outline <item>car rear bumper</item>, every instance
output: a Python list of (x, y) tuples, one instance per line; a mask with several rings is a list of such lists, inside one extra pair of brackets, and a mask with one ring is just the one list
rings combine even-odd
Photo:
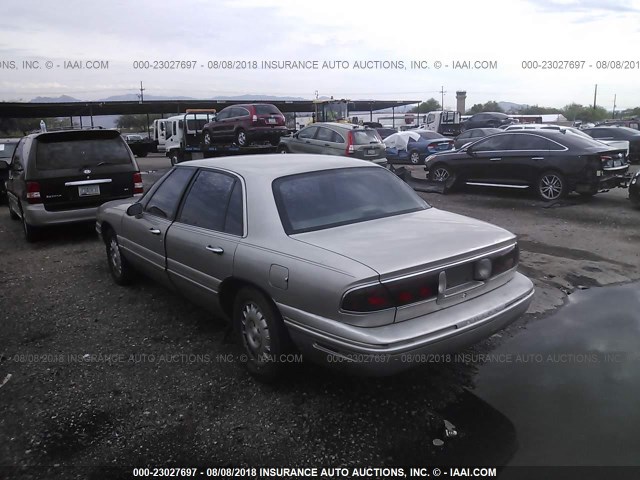
[[(429, 355), (459, 351), (488, 337), (511, 323), (526, 312), (534, 293), (533, 283), (526, 277), (516, 273), (513, 279), (504, 285), (490, 292), (457, 305), (423, 316), (394, 324), (371, 328), (354, 327), (326, 319), (321, 319), (327, 328), (321, 329), (308, 325), (318, 325), (318, 319), (306, 322), (307, 313), (279, 305), (292, 340), (306, 357), (348, 372), (366, 375), (390, 375), (429, 361)], [(444, 316), (449, 327), (436, 331), (430, 327)]]
[(597, 180), (592, 182), (577, 182), (575, 188), (576, 192), (590, 192), (592, 193), (620, 187), (625, 189), (629, 184), (632, 175), (628, 173), (628, 167), (620, 169), (619, 173), (614, 173), (604, 172), (608, 174), (597, 178)]
[(277, 127), (263, 127), (253, 128), (246, 133), (252, 140), (268, 140), (278, 138), (290, 134), (286, 126), (279, 126)]
[(43, 204), (33, 205), (23, 205), (23, 211), (25, 216), (26, 222), (30, 225), (35, 227), (65, 224), (71, 223), (95, 221), (98, 207), (58, 211), (47, 211)]

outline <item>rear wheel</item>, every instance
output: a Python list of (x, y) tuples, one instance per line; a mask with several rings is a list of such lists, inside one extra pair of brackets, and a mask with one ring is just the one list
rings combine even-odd
[(170, 152), (169, 156), (170, 160), (172, 166), (174, 166), (181, 162), (181, 157), (178, 151), (177, 150), (173, 150), (175, 151)]
[(566, 192), (566, 183), (563, 176), (559, 173), (554, 171), (547, 171), (540, 176), (537, 183), (537, 193), (540, 198), (545, 201), (553, 201), (562, 198)]
[(9, 210), (10, 218), (13, 220), (19, 220), (20, 218), (20, 216), (13, 210), (11, 206), (11, 202), (9, 200)]
[(420, 157), (418, 152), (414, 150), (410, 152), (410, 156), (409, 158), (411, 163), (414, 164), (418, 164), (420, 160)]
[(287, 146), (283, 145), (279, 145), (278, 148), (278, 153), (285, 154), (291, 153), (290, 152)]
[(37, 228), (29, 224), (26, 219), (26, 214), (25, 216), (24, 211), (21, 206), (21, 217), (23, 229), (24, 237), (27, 242), (34, 242), (37, 238), (38, 231)]
[(250, 287), (244, 287), (237, 294), (234, 305), (234, 326), (246, 355), (246, 366), (250, 374), (261, 381), (268, 382), (275, 381), (281, 374), (285, 365), (280, 357), (288, 350), (289, 342), (287, 333), (281, 316), (274, 304), (257, 289)]
[(122, 254), (118, 243), (117, 236), (114, 231), (110, 230), (107, 234), (105, 240), (107, 257), (110, 273), (116, 284), (121, 285), (126, 285), (131, 283), (132, 271), (127, 261)]
[(238, 129), (236, 133), (236, 137), (235, 140), (237, 145), (241, 147), (244, 147), (248, 145), (248, 140), (247, 135), (244, 129)]

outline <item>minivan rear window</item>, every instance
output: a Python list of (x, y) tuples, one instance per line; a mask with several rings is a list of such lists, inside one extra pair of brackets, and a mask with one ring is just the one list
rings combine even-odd
[(116, 138), (86, 139), (78, 139), (59, 141), (51, 140), (44, 142), (39, 141), (37, 145), (36, 168), (40, 170), (75, 169), (104, 165), (123, 164), (131, 163), (129, 151), (124, 141), (118, 137)]
[(280, 115), (281, 113), (278, 109), (278, 108), (272, 105), (255, 105), (256, 114), (259, 115)]

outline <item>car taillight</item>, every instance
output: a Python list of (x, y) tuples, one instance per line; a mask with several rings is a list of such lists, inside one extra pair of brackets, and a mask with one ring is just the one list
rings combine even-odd
[(354, 136), (352, 131), (348, 131), (347, 134), (347, 144), (345, 153), (346, 155), (350, 155), (354, 153), (355, 152), (354, 143)]
[(425, 276), (418, 276), (403, 280), (356, 289), (346, 294), (342, 303), (342, 310), (358, 313), (365, 313), (398, 307), (431, 299), (436, 298), (438, 294), (438, 276), (432, 274)]
[(346, 294), (343, 299), (342, 308), (347, 311), (363, 313), (382, 310), (393, 307), (392, 301), (388, 291), (382, 284), (366, 287), (354, 290)]
[(513, 268), (518, 265), (519, 257), (519, 248), (517, 243), (512, 250), (502, 255), (497, 257), (493, 260), (492, 273), (493, 276), (498, 275), (507, 271)]
[(141, 174), (140, 172), (135, 172), (133, 175), (134, 190), (134, 194), (139, 194), (143, 193), (143, 184)]
[(252, 117), (252, 119), (253, 123), (257, 123), (258, 119), (257, 115), (254, 114)]
[(42, 203), (42, 201), (39, 182), (28, 181), (26, 185), (27, 189), (26, 196), (27, 202), (30, 204), (37, 204)]

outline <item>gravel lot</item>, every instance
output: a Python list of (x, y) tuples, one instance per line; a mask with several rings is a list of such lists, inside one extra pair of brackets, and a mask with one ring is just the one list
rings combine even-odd
[[(466, 429), (459, 406), (473, 383), (474, 363), (431, 363), (390, 379), (351, 378), (308, 364), (296, 365), (286, 380), (272, 387), (254, 382), (236, 360), (240, 350), (231, 339), (225, 323), (143, 277), (130, 288), (117, 287), (109, 276), (104, 250), (90, 224), (49, 230), (38, 243), (25, 244), (19, 222), (11, 221), (5, 203), (0, 208), (0, 319), (0, 383), (7, 381), (0, 389), (0, 466), (20, 466), (0, 471), (0, 477), (54, 477), (65, 466), (85, 466), (80, 471), (64, 471), (64, 477), (105, 478), (104, 465), (217, 466), (229, 465), (376, 466), (479, 463), (500, 464), (508, 459), (479, 448), (488, 429)], [(538, 289), (529, 314), (498, 335), (475, 347), (474, 352), (488, 352), (506, 335), (522, 334), (528, 321), (541, 321), (575, 289), (627, 282), (640, 278), (640, 211), (632, 209), (623, 190), (601, 194), (588, 201), (574, 196), (550, 206), (522, 193), (471, 190), (447, 195), (422, 194), (433, 206), (478, 218), (507, 228), (519, 235), (522, 252), (521, 271), (533, 279)], [(444, 437), (443, 419), (457, 422), (458, 436), (439, 448), (431, 441)], [(166, 169), (166, 159), (150, 157), (139, 162), (143, 171)], [(162, 172), (144, 175), (148, 183)]]

